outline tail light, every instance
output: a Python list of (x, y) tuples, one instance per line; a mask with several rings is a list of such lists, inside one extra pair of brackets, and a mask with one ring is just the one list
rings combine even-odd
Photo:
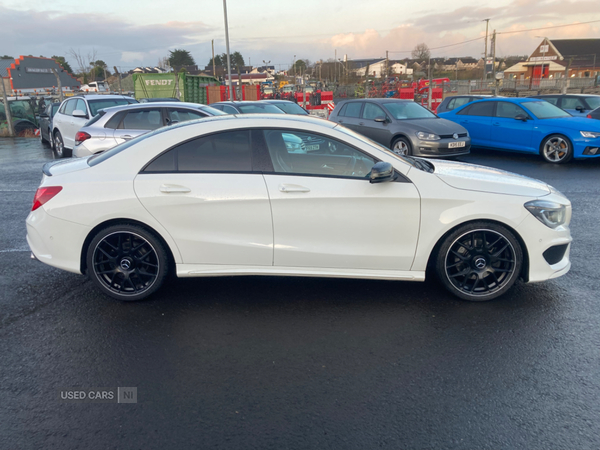
[(586, 117), (586, 118), (590, 118), (591, 120), (592, 116), (591, 113), (590, 115), (589, 113)]
[(75, 145), (79, 145), (80, 144), (91, 137), (91, 135), (85, 132), (82, 132), (80, 131), (76, 133), (75, 138)]
[(55, 196), (62, 190), (62, 186), (50, 186), (48, 187), (42, 187), (37, 189), (34, 199), (32, 207), (32, 211), (34, 211), (50, 200)]

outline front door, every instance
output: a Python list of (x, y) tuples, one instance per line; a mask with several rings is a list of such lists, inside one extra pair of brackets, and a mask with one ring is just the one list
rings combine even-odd
[[(386, 147), (390, 147), (393, 134), (390, 130), (391, 120), (389, 117), (379, 105), (371, 102), (365, 102), (364, 105), (359, 123), (359, 132)], [(375, 121), (376, 118), (383, 118), (387, 120), (383, 122)]]
[(491, 139), (491, 134), (492, 118), (494, 110), (494, 102), (486, 101), (479, 101), (467, 106), (456, 113), (458, 123), (467, 129), (471, 137), (472, 142), (472, 146), (483, 146), (492, 147), (496, 145)]
[(181, 144), (155, 159), (134, 181), (135, 191), (140, 201), (149, 212), (170, 234), (176, 243), (185, 264), (207, 264), (257, 266), (271, 266), (273, 262), (273, 233), (270, 204), (264, 180), (260, 172), (252, 173), (252, 153), (250, 145), (250, 130), (224, 132), (199, 138)]
[[(498, 101), (496, 107), (495, 116), (492, 121), (491, 139), (499, 147), (511, 150), (524, 151), (537, 151), (531, 148), (533, 125), (533, 120), (525, 110), (518, 105), (508, 102)], [(530, 117), (525, 121), (516, 119), (517, 116)]]
[[(264, 174), (271, 202), (274, 231), (274, 266), (290, 267), (383, 270), (410, 270), (414, 257), (419, 230), (420, 210), (420, 198), (415, 186), (400, 175), (398, 181), (373, 184), (369, 183), (369, 173), (376, 160), (371, 156), (341, 142), (324, 136), (292, 130), (265, 130), (265, 137), (274, 172)], [(324, 142), (319, 151), (307, 152), (290, 151), (287, 141), (292, 140), (297, 141), (320, 140)]]

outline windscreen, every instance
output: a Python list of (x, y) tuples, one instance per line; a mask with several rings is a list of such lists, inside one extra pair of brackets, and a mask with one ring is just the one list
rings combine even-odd
[(530, 111), (533, 115), (539, 119), (560, 118), (569, 117), (573, 117), (569, 113), (548, 102), (544, 101), (527, 102), (520, 105), (524, 107)]
[(437, 116), (422, 106), (410, 101), (404, 102), (388, 102), (384, 103), (384, 106), (393, 117), (398, 120), (433, 118), (437, 118)]
[(295, 103), (291, 102), (290, 103), (284, 102), (280, 102), (282, 103), (277, 103), (275, 106), (279, 108), (288, 114), (303, 115), (308, 115), (308, 112), (301, 107)]
[(134, 103), (138, 103), (134, 99), (130, 99), (124, 98), (120, 99), (119, 98), (115, 99), (107, 99), (89, 100), (88, 102), (91, 112), (92, 116), (95, 116), (99, 110), (115, 106), (120, 106)]

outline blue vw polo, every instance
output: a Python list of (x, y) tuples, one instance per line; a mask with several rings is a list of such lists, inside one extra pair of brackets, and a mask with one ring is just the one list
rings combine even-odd
[(470, 134), (472, 147), (476, 147), (539, 154), (549, 163), (565, 163), (574, 158), (587, 158), (600, 156), (600, 124), (585, 118), (574, 117), (563, 110), (543, 100), (532, 98), (502, 98), (496, 97), (472, 102), (454, 110), (439, 114), (439, 116), (457, 123), (466, 128)]

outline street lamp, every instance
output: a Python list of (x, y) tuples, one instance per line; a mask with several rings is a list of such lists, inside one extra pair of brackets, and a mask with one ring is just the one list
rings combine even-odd
[(228, 76), (229, 96), (230, 101), (233, 101), (233, 97), (231, 85), (232, 85), (231, 68), (230, 50), (229, 43), (228, 25), (227, 12), (226, 0), (223, 0), (224, 13), (225, 33), (226, 41), (227, 63)]

